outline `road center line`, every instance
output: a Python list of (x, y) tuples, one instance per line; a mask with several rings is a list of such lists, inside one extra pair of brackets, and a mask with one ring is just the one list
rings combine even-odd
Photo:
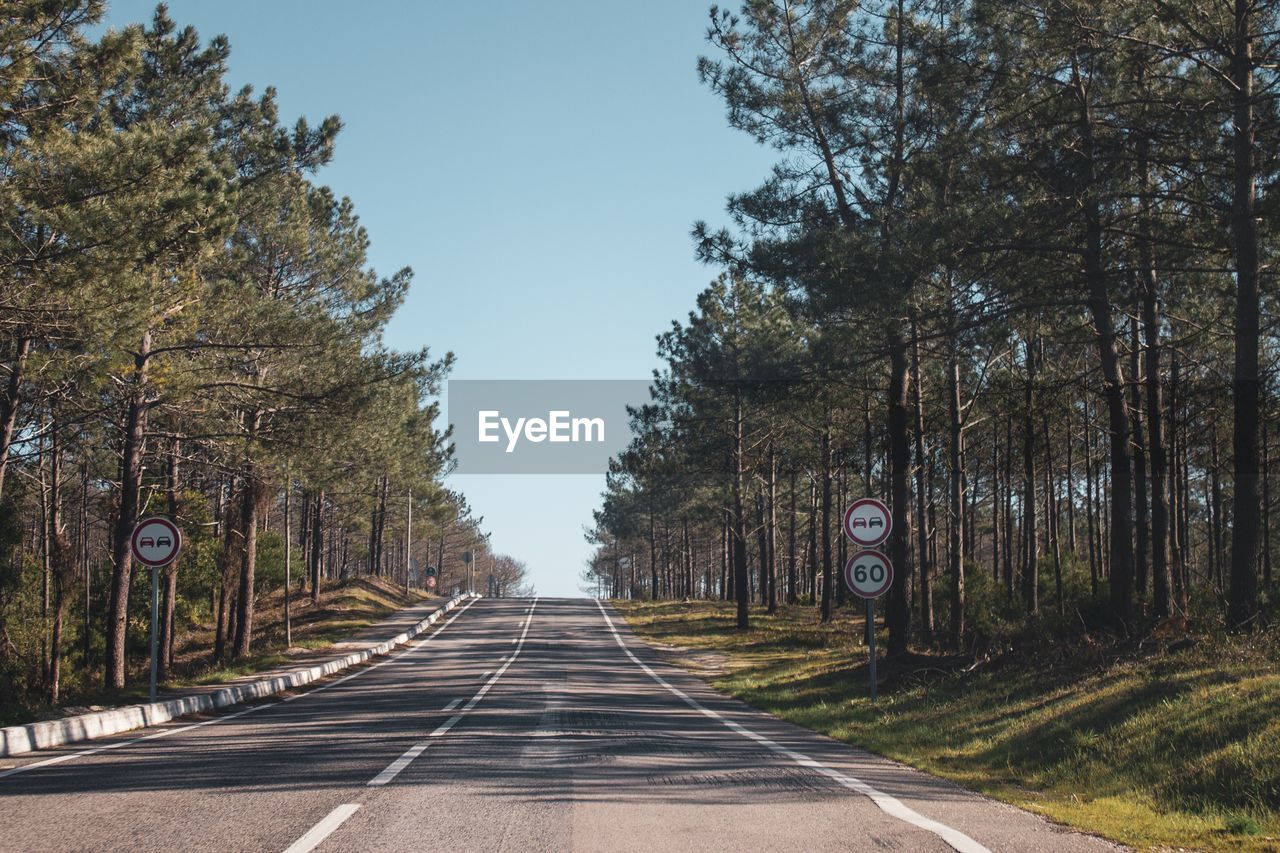
[[(514, 650), (510, 657), (459, 711), (428, 735), (428, 739), (416, 744), (389, 765), (369, 782), (367, 786), (377, 786), (386, 785), (408, 766), (430, 746), (431, 740), (445, 735), (475, 707), (514, 662), (522, 650), (533, 616), (537, 601), (536, 596), (529, 608)], [(443, 710), (447, 711), (457, 707), (456, 700)]]
[(449, 712), (453, 710), (461, 703), (462, 699), (460, 698), (456, 698), (446, 705), (442, 710), (444, 712)]
[(317, 846), (360, 808), (360, 804), (344, 804), (337, 807), (305, 834), (284, 851), (284, 853), (308, 853)]
[(660, 685), (679, 698), (694, 710), (720, 723), (732, 731), (790, 759), (798, 765), (815, 771), (830, 778), (845, 787), (867, 796), (884, 812), (907, 823), (936, 834), (950, 846), (961, 853), (991, 853), (988, 849), (965, 834), (946, 825), (923, 816), (894, 797), (884, 793), (860, 780), (829, 767), (801, 753), (789, 749), (764, 736), (752, 731), (706, 707), (664, 679), (642, 661), (626, 646), (601, 601), (597, 599), (596, 603), (610, 632), (627, 657)]

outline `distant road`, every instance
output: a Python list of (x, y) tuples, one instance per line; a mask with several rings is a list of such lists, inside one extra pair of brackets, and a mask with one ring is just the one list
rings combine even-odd
[(422, 641), (370, 667), (284, 701), (272, 701), (207, 720), (186, 720), (125, 736), (36, 753), (0, 764), (0, 850), (319, 851), (426, 850), (475, 851), (704, 851), (945, 850), (1076, 851), (1115, 849), (1094, 838), (1064, 831), (1026, 813), (775, 719), (712, 691), (705, 683), (655, 658), (609, 607), (581, 599), (497, 599), (474, 602)]

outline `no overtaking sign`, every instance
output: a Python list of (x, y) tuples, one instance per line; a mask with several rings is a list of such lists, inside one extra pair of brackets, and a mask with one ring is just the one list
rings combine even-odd
[(866, 548), (874, 547), (885, 541), (889, 536), (892, 529), (892, 516), (886, 504), (876, 498), (862, 498), (853, 502), (844, 514), (843, 529), (847, 537), (856, 544)]
[(157, 516), (142, 520), (135, 527), (131, 541), (132, 554), (137, 561), (152, 568), (168, 565), (176, 558), (181, 547), (182, 540), (180, 531), (169, 519)]

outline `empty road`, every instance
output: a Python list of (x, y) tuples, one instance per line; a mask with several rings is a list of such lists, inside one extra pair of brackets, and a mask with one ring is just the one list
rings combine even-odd
[(372, 850), (555, 851), (1102, 850), (1113, 846), (775, 719), (728, 698), (651, 654), (610, 607), (585, 599), (485, 599), (461, 608), (425, 638), (364, 669), (304, 692), (226, 713), (0, 761), (0, 850), (69, 850), (368, 851)]

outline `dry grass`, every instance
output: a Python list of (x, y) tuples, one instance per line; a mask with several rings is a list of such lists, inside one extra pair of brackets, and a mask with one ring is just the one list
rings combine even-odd
[(1161, 646), (1057, 661), (1010, 660), (969, 671), (959, 658), (913, 655), (899, 664), (882, 663), (881, 698), (875, 706), (869, 704), (861, 619), (846, 613), (829, 626), (819, 625), (811, 608), (785, 608), (774, 617), (754, 613), (752, 631), (736, 632), (731, 608), (718, 603), (616, 603), (638, 634), (662, 644), (724, 655), (725, 673), (711, 679), (716, 687), (783, 718), (928, 771), (1061, 822), (1140, 848), (1187, 847), (1232, 850), (1280, 850), (1280, 666), (1275, 635), (1249, 638), (1206, 637), (1194, 648), (1169, 655)]

